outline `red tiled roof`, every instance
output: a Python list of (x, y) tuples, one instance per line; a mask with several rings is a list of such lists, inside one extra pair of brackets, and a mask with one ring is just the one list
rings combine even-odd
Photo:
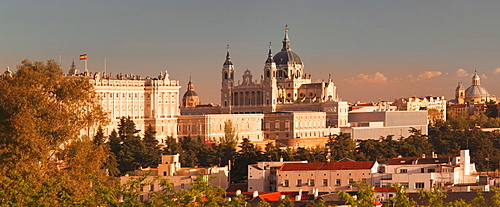
[(374, 187), (374, 190), (378, 192), (395, 192), (396, 190), (392, 187)]
[(372, 168), (376, 161), (360, 161), (356, 162), (324, 162), (302, 163), (286, 163), (281, 166), (280, 171), (303, 171), (326, 170), (349, 170), (364, 169), (368, 169)]

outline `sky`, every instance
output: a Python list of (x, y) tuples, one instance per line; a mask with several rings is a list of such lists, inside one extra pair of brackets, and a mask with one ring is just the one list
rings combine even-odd
[(311, 75), (313, 82), (325, 80), (331, 75), (341, 99), (348, 102), (385, 100), (390, 102), (397, 98), (415, 96), (444, 96), (449, 100), (454, 99), (454, 91), (459, 81), (467, 88), (476, 69), (481, 78), (481, 83), (491, 94), (500, 96), (500, 1), (471, 0), (313, 0), (309, 1), (297, 0), (284, 1), (256, 0), (249, 1), (239, 0), (150, 0), (146, 1), (126, 0), (92, 0), (78, 1), (56, 0), (5, 0), (0, 3), (0, 68), (9, 66), (13, 71), (22, 60), (43, 61), (50, 59), (59, 61), (64, 72), (68, 71), (74, 58), (78, 69), (84, 69), (84, 62), (77, 60), (80, 54), (88, 53), (88, 69), (92, 72), (103, 71), (106, 58), (106, 72), (125, 73), (156, 77), (162, 71), (168, 71), (171, 79), (181, 80), (181, 96), (185, 91), (191, 73), (195, 89), (203, 103), (220, 103), (221, 70), (226, 54), (226, 45), (230, 44), (231, 58), (236, 70), (236, 80), (240, 80), (244, 70), (249, 69), (258, 81), (262, 75), (270, 41), (275, 54), (281, 48), (285, 25), (289, 25), (289, 34), (292, 50), (300, 56), (305, 65), (304, 72)]

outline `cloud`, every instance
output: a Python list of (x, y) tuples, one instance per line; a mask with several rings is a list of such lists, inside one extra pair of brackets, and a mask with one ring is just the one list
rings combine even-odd
[(351, 79), (351, 82), (358, 82), (358, 83), (362, 82), (376, 84), (383, 84), (387, 83), (387, 77), (383, 74), (379, 72), (376, 72), (376, 73), (372, 75), (368, 74), (369, 75), (365, 74), (362, 73)]
[(427, 79), (440, 76), (442, 73), (439, 71), (425, 71), (425, 72), (420, 74), (419, 77), (419, 79)]
[(481, 74), (480, 77), (483, 79), (488, 79), (488, 78), (485, 74)]
[(460, 68), (456, 71), (456, 75), (459, 77), (464, 77), (469, 76), (469, 75), (466, 70), (465, 70), (461, 68)]
[(494, 72), (494, 74), (500, 73), (500, 68), (496, 68)]

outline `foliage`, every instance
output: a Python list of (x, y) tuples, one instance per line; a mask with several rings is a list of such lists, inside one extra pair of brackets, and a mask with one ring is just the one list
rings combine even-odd
[(440, 207), (444, 206), (444, 202), (443, 199), (447, 197), (447, 194), (444, 192), (442, 192), (441, 188), (436, 186), (432, 186), (434, 187), (431, 190), (431, 191), (422, 190), (422, 189), (418, 192), (421, 198), (426, 199), (429, 207)]
[(347, 204), (352, 206), (355, 207), (364, 207), (375, 206), (375, 201), (374, 197), (375, 191), (371, 186), (364, 181), (358, 181), (353, 183), (353, 185), (357, 190), (357, 198), (355, 198), (348, 193), (344, 191), (339, 191), (337, 194), (339, 195), (339, 199)]
[(415, 206), (417, 205), (415, 201), (409, 198), (405, 187), (398, 183), (395, 183), (391, 184), (391, 186), (396, 192), (396, 197), (394, 197), (390, 198), (389, 202), (392, 203), (392, 206), (403, 207), (410, 207)]

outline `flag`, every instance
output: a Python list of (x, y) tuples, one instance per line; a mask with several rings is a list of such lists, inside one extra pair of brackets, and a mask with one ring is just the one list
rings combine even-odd
[(87, 58), (87, 54), (83, 54), (79, 56), (81, 57), (78, 59), (82, 60), (86, 60)]

